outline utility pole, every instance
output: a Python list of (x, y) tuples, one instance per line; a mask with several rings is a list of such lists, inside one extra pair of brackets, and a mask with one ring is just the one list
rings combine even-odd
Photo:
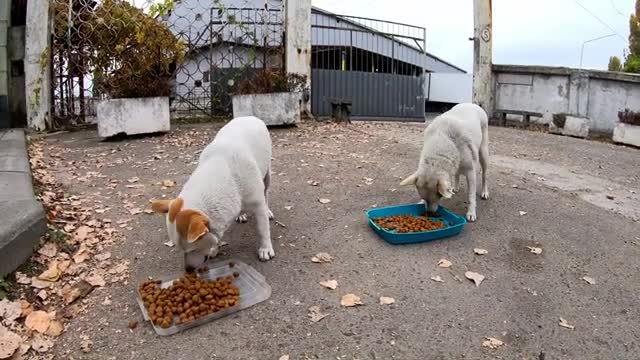
[(473, 89), (473, 103), (480, 105), (486, 112), (490, 119), (493, 115), (494, 105), (494, 86), (492, 68), (492, 0), (474, 0), (474, 36), (472, 39), (474, 43)]

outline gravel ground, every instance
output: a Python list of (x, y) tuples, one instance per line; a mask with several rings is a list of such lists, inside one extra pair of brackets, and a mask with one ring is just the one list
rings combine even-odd
[[(294, 359), (632, 359), (640, 353), (640, 283), (636, 278), (640, 268), (640, 149), (513, 129), (490, 128), (492, 162), (490, 177), (491, 200), (478, 200), (478, 222), (467, 225), (459, 237), (422, 244), (402, 246), (387, 245), (369, 229), (363, 211), (372, 207), (418, 201), (415, 189), (398, 187), (399, 181), (415, 169), (421, 145), (422, 124), (362, 123), (337, 126), (304, 124), (296, 128), (272, 129), (274, 149), (271, 207), (282, 226), (271, 223), (276, 258), (263, 264), (257, 260), (255, 222), (235, 225), (226, 233), (223, 259), (236, 257), (263, 273), (273, 290), (270, 300), (233, 315), (170, 337), (158, 337), (143, 320), (134, 298), (135, 285), (147, 277), (181, 272), (181, 254), (163, 244), (167, 240), (163, 217), (144, 214), (131, 216), (123, 206), (125, 200), (147, 209), (149, 199), (175, 196), (190, 174), (200, 151), (213, 137), (219, 125), (181, 125), (168, 135), (100, 143), (94, 130), (48, 136), (46, 140), (66, 164), (55, 172), (70, 192), (86, 195), (110, 209), (100, 217), (114, 219), (133, 218), (123, 230), (126, 240), (111, 249), (114, 258), (130, 260), (131, 279), (95, 290), (86, 300), (87, 310), (74, 319), (54, 348), (57, 356), (81, 359), (278, 359), (285, 354)], [(352, 308), (340, 307), (340, 296), (349, 293), (359, 295), (365, 305)], [(461, 215), (465, 212), (465, 191), (444, 204)], [(309, 306), (319, 305), (328, 316), (315, 324), (307, 316)], [(324, 251), (336, 258), (329, 264), (311, 263), (310, 256)], [(487, 277), (478, 288), (464, 277), (465, 271), (474, 271)], [(505, 343), (496, 350), (481, 346), (487, 336)], [(94, 344), (89, 353), (80, 351), (81, 336), (88, 336)], [(337, 290), (323, 289), (317, 282), (330, 279), (339, 281)], [(127, 188), (123, 185), (134, 176), (145, 187)], [(90, 170), (100, 174), (83, 183), (76, 179)], [(380, 295), (396, 298), (393, 305), (379, 305)], [(436, 266), (442, 257), (454, 263), (449, 270)], [(169, 178), (178, 186), (163, 189), (158, 183)], [(576, 327), (572, 330), (558, 325), (561, 317)], [(532, 254), (526, 246), (543, 248), (541, 255)], [(130, 319), (141, 322), (133, 331), (127, 327)], [(474, 255), (474, 247), (488, 250), (487, 255)], [(595, 284), (586, 283), (584, 276), (594, 278)], [(121, 182), (114, 188), (107, 186), (114, 180)], [(308, 185), (309, 180), (319, 181), (319, 186)], [(321, 205), (319, 197), (332, 200)], [(439, 275), (445, 282), (430, 280)]]

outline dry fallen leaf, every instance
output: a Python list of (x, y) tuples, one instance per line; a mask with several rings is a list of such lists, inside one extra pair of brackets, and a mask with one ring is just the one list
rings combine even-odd
[(430, 278), (432, 280), (436, 282), (444, 282), (444, 280), (439, 276), (434, 276)]
[(111, 253), (109, 252), (106, 252), (102, 253), (95, 255), (95, 259), (98, 261), (104, 261), (110, 258), (111, 257)]
[(526, 215), (528, 213), (524, 211), (519, 211), (519, 215), (522, 216)]
[(47, 281), (41, 280), (36, 277), (32, 277), (34, 278), (31, 278), (31, 286), (35, 288), (40, 289), (48, 288), (54, 285), (52, 284), (54, 283)]
[(16, 320), (22, 316), (22, 310), (21, 303), (17, 301), (16, 302), (12, 302), (4, 298), (0, 303), (0, 318), (4, 319), (8, 326), (9, 325), (13, 324), (15, 320)]
[(342, 297), (341, 301), (341, 305), (345, 307), (353, 307), (359, 305), (363, 305), (360, 298), (354, 294), (347, 294)]
[(495, 338), (490, 337), (486, 337), (482, 344), (482, 347), (486, 347), (492, 349), (496, 349), (505, 344), (500, 340)]
[(103, 277), (98, 274), (92, 274), (92, 275), (85, 278), (85, 282), (86, 280), (90, 285), (94, 286), (101, 287), (105, 286), (106, 283)]
[(166, 242), (163, 244), (169, 247), (173, 247), (176, 245), (170, 240)]
[(15, 272), (16, 282), (19, 284), (27, 285), (31, 284), (31, 278), (25, 274), (17, 271)]
[(80, 247), (77, 252), (73, 255), (73, 259), (76, 264), (82, 263), (83, 262), (87, 260), (89, 256), (90, 255), (87, 247), (83, 244), (81, 244)]
[(31, 342), (31, 347), (36, 351), (42, 353), (49, 351), (53, 346), (53, 342), (49, 339), (39, 334), (36, 334), (33, 338)]
[(43, 289), (41, 290), (37, 293), (37, 295), (38, 297), (43, 300), (46, 300), (48, 296), (48, 293)]
[(307, 183), (308, 184), (312, 186), (318, 186), (319, 184), (320, 183), (314, 180), (308, 180)]
[(379, 301), (380, 305), (389, 305), (395, 303), (395, 299), (391, 297), (387, 297), (383, 296), (379, 298)]
[(542, 248), (534, 247), (527, 246), (527, 250), (528, 248), (530, 252), (535, 254), (538, 255), (542, 253)]
[(438, 263), (438, 266), (442, 268), (448, 268), (452, 266), (452, 263), (449, 261), (445, 259), (440, 259)]
[(484, 255), (488, 253), (489, 252), (485, 249), (479, 248), (474, 248), (474, 253), (478, 255)]
[(61, 278), (59, 277), (63, 274), (62, 273), (58, 267), (59, 262), (55, 260), (50, 262), (47, 270), (42, 273), (38, 276), (39, 279), (44, 281), (55, 282)]
[(55, 244), (51, 242), (48, 242), (38, 250), (38, 253), (47, 257), (54, 257), (57, 253), (57, 248)]
[(91, 346), (92, 348), (93, 343), (89, 338), (87, 335), (83, 336), (82, 335), (83, 339), (80, 344), (81, 351), (87, 353), (91, 351)]
[(85, 240), (89, 233), (93, 231), (93, 229), (87, 226), (80, 226), (76, 231), (74, 235), (74, 239), (79, 242)]
[(564, 318), (560, 317), (559, 320), (559, 326), (573, 330), (576, 327), (574, 326), (569, 324)]
[(311, 261), (315, 263), (328, 263), (332, 262), (333, 258), (330, 254), (323, 252), (317, 254), (311, 258)]
[(20, 336), (0, 325), (0, 359), (7, 359), (12, 357), (20, 347), (22, 340)]
[(33, 308), (31, 304), (26, 300), (21, 299), (19, 302), (21, 309), (21, 317), (28, 316), (32, 311), (33, 313)]
[(331, 202), (331, 200), (329, 199), (324, 198), (320, 198), (318, 201), (322, 204), (327, 204)]
[(56, 320), (52, 320), (49, 327), (46, 332), (45, 334), (49, 336), (56, 337), (60, 336), (62, 333), (64, 329), (64, 327), (61, 322), (60, 322)]
[(139, 178), (137, 177), (133, 177), (126, 180), (130, 183), (135, 183), (139, 181)]
[(596, 283), (594, 278), (586, 276), (581, 279), (583, 280), (590, 284), (590, 285), (594, 285)]
[(35, 311), (28, 315), (25, 321), (25, 326), (31, 330), (36, 331), (41, 333), (45, 333), (49, 327), (51, 322), (51, 318), (50, 314), (40, 310), (39, 311)]
[(62, 294), (63, 300), (66, 305), (70, 304), (76, 300), (85, 296), (93, 290), (93, 286), (86, 281), (80, 279), (80, 281), (73, 286), (73, 287), (66, 285), (62, 289)]
[(335, 280), (329, 280), (325, 281), (321, 281), (320, 284), (322, 286), (329, 289), (334, 290), (337, 288), (338, 284), (339, 283)]
[(290, 358), (290, 356), (288, 355), (283, 355), (277, 360), (289, 360)]
[(176, 182), (172, 180), (163, 180), (161, 184), (166, 187), (172, 187), (176, 186)]
[(477, 287), (479, 287), (481, 283), (485, 278), (485, 276), (475, 272), (468, 271), (466, 272), (465, 273), (465, 277), (468, 279), (473, 281)]
[(308, 311), (309, 311), (308, 315), (312, 322), (318, 322), (330, 314), (324, 313), (322, 313), (320, 307), (316, 305), (317, 306), (313, 306), (309, 307)]

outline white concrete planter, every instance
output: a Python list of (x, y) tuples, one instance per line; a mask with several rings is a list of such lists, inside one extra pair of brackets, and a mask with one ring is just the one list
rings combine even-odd
[(267, 126), (274, 125), (282, 125), (295, 124), (300, 121), (302, 93), (286, 93), (251, 94), (247, 95), (234, 95), (232, 98), (234, 117), (249, 116), (255, 116), (263, 120)]
[(623, 123), (618, 123), (615, 127), (613, 133), (613, 141), (619, 143), (640, 147), (640, 126)]
[(99, 102), (96, 109), (97, 111), (98, 135), (103, 138), (109, 137), (123, 133), (127, 135), (156, 133), (157, 132), (168, 132), (170, 129), (169, 97), (154, 97), (152, 98), (137, 98), (115, 99), (104, 100)]
[(590, 121), (588, 118), (584, 118), (572, 116), (566, 116), (565, 124), (563, 128), (558, 128), (553, 122), (553, 121), (549, 123), (549, 130), (551, 133), (582, 138), (588, 137), (589, 133), (589, 125)]

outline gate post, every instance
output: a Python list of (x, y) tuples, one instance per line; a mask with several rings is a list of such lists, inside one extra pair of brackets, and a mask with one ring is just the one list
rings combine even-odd
[(492, 68), (492, 0), (474, 0), (474, 56), (473, 79), (473, 103), (481, 106), (486, 112), (490, 120), (493, 116), (494, 100), (494, 86)]
[(50, 111), (51, 107), (51, 79), (50, 74), (51, 70), (50, 55), (50, 21), (49, 0), (29, 0), (27, 4), (27, 13), (25, 37), (25, 94), (27, 109), (27, 121), (28, 127), (37, 130), (43, 130), (50, 124), (52, 115)]
[(285, 12), (285, 71), (288, 73), (293, 73), (306, 76), (307, 80), (306, 88), (303, 95), (303, 100), (301, 110), (303, 114), (311, 115), (310, 100), (311, 98), (310, 93), (311, 89), (310, 85), (311, 79), (311, 0), (284, 0)]

